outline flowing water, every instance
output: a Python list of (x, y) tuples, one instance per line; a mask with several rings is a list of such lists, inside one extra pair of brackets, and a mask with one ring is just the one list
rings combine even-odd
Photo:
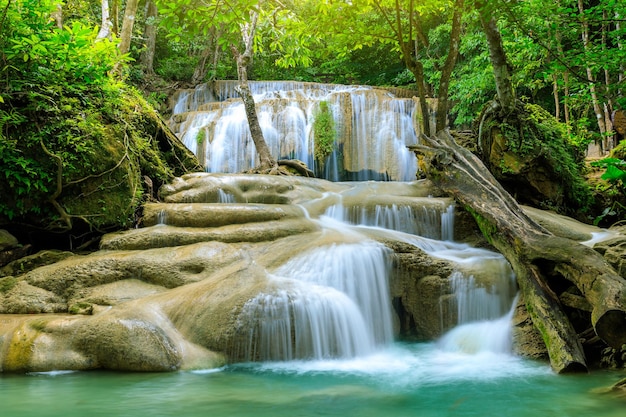
[[(54, 372), (23, 375), (0, 374), (0, 416), (237, 416), (511, 416), (548, 416), (607, 417), (624, 416), (625, 402), (592, 390), (615, 383), (625, 376), (618, 372), (596, 372), (590, 375), (555, 376), (548, 364), (521, 359), (511, 354), (511, 316), (517, 289), (512, 271), (501, 255), (454, 242), (453, 206), (423, 207), (399, 203), (363, 207), (338, 200), (317, 220), (330, 235), (335, 234), (341, 238), (298, 254), (270, 272), (279, 291), (259, 294), (248, 301), (238, 319), (250, 333), (239, 348), (246, 361), (216, 369), (166, 373)], [(255, 93), (261, 104), (261, 121), (272, 146), (286, 146), (273, 153), (298, 158), (310, 164), (311, 125), (317, 101), (329, 101), (339, 130), (356, 135), (374, 135), (384, 148), (352, 147), (349, 141), (339, 144), (353, 159), (327, 162), (326, 167), (341, 166), (354, 173), (369, 173), (402, 179), (409, 171), (414, 176), (414, 157), (404, 160), (398, 150), (415, 139), (414, 102), (389, 101), (387, 94), (375, 105), (365, 102), (359, 88), (319, 87), (308, 89), (305, 98), (296, 90), (287, 88), (270, 95), (259, 86)], [(448, 301), (457, 325), (436, 341), (425, 343), (394, 342), (394, 317), (388, 283), (393, 253), (370, 236), (387, 237), (414, 245), (432, 256), (455, 262), (460, 267), (449, 278), (453, 296)], [(230, 165), (233, 158), (248, 163), (255, 159), (244, 138), (226, 144), (228, 138), (237, 136), (245, 117), (234, 102), (223, 108), (200, 103), (229, 100), (233, 94), (227, 84), (221, 84), (210, 90), (205, 87), (181, 93), (175, 109), (187, 146), (198, 152), (201, 146), (208, 170), (231, 172), (241, 170), (242, 165)], [(388, 153), (396, 166), (379, 166), (370, 156)], [(220, 191), (218, 202), (234, 203), (234, 196)], [(383, 119), (375, 119), (385, 108), (395, 109)], [(289, 129), (282, 131), (272, 128), (277, 119)], [(298, 104), (285, 105), (284, 99), (296, 97)], [(350, 111), (341, 108), (349, 102)], [(162, 215), (159, 224), (168, 221)]]
[[(510, 325), (515, 288), (510, 269), (499, 254), (446, 240), (432, 239), (399, 230), (384, 229), (391, 217), (400, 219), (395, 225), (408, 224), (402, 217), (406, 210), (397, 208), (384, 215), (364, 216), (360, 210), (349, 210), (337, 205), (320, 218), (326, 227), (359, 237), (356, 241), (322, 246), (293, 257), (271, 273), (286, 291), (272, 294), (260, 294), (249, 302), (243, 312), (259, 322), (251, 330), (248, 356), (259, 361), (228, 365), (218, 369), (145, 374), (98, 372), (56, 372), (15, 375), (0, 374), (0, 409), (3, 416), (71, 417), (78, 416), (254, 416), (258, 417), (307, 416), (538, 416), (615, 417), (623, 415), (625, 402), (593, 390), (616, 383), (623, 375), (617, 372), (596, 372), (590, 375), (555, 375), (546, 363), (521, 359), (510, 354)], [(490, 283), (480, 282), (471, 274), (456, 272), (450, 276), (459, 324), (437, 341), (426, 343), (394, 342), (387, 284), (389, 252), (385, 247), (362, 236), (376, 234), (393, 234), (395, 239), (404, 239), (433, 255), (463, 264), (487, 266), (496, 278)], [(444, 208), (438, 218), (430, 213), (425, 229), (442, 234), (450, 228), (450, 209)], [(367, 224), (351, 224), (354, 219), (348, 211)], [(293, 324), (297, 334), (290, 333)]]
[(0, 408), (2, 416), (22, 417), (147, 416), (222, 416), (234, 417), (351, 416), (374, 417), (397, 416), (503, 416), (614, 417), (623, 416), (625, 404), (610, 397), (591, 392), (594, 388), (616, 382), (620, 375), (608, 373), (561, 376), (554, 375), (545, 364), (524, 361), (510, 356), (493, 354), (471, 355), (442, 351), (434, 344), (397, 344), (373, 355), (351, 360), (243, 364), (210, 371), (145, 374), (126, 374), (102, 372), (33, 374), (17, 376), (0, 374)]
[[(415, 144), (420, 130), (418, 99), (397, 97), (390, 92), (366, 86), (351, 86), (284, 81), (280, 82), (250, 82), (262, 131), (272, 154), (280, 159), (299, 159), (323, 178), (331, 180), (375, 180), (386, 179), (406, 181), (414, 179), (417, 168), (416, 158), (405, 146)], [(182, 90), (177, 93), (169, 125), (187, 147), (198, 156), (208, 172), (234, 173), (250, 169), (256, 165), (256, 151), (249, 132), (244, 107), (235, 90), (236, 81), (216, 81), (210, 84), (203, 84), (191, 90)], [(315, 158), (315, 142), (323, 133), (316, 132), (315, 121), (321, 113), (326, 108), (333, 123), (329, 133), (333, 139), (333, 151), (321, 161)]]
[[(515, 287), (510, 269), (499, 254), (442, 239), (451, 227), (450, 207), (422, 216), (423, 228), (440, 237), (436, 239), (410, 234), (415, 214), (401, 208), (374, 208), (371, 215), (339, 205), (329, 209), (319, 222), (345, 236), (355, 236), (347, 242), (319, 247), (294, 257), (271, 273), (286, 291), (260, 295), (249, 301), (243, 312), (258, 322), (252, 326), (247, 356), (258, 361), (229, 365), (219, 369), (159, 373), (55, 372), (20, 375), (0, 374), (0, 409), (2, 417), (167, 416), (252, 416), (259, 417), (324, 416), (531, 416), (622, 417), (625, 402), (592, 390), (616, 383), (623, 375), (617, 372), (599, 372), (589, 375), (556, 376), (546, 363), (521, 359), (510, 354), (510, 326)], [(474, 275), (455, 272), (450, 278), (455, 296), (459, 324), (434, 343), (394, 343), (387, 282), (390, 250), (364, 236), (371, 233), (390, 234), (417, 246), (435, 256), (466, 264), (486, 266), (495, 278), (489, 285), (474, 279)]]

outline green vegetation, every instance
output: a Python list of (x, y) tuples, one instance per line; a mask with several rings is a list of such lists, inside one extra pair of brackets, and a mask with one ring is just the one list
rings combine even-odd
[(603, 195), (608, 197), (609, 205), (603, 209), (601, 214), (594, 219), (594, 224), (598, 225), (607, 219), (623, 219), (626, 212), (626, 161), (615, 157), (609, 157), (591, 163), (592, 166), (606, 169), (600, 178), (607, 182), (608, 186), (602, 190)]
[[(159, 13), (150, 12), (150, 7), (138, 6), (130, 36), (123, 31), (123, 15), (133, 2), (111, 2), (111, 34), (99, 37), (99, 30), (103, 23), (101, 1), (89, 0), (6, 0), (0, 6), (0, 195), (0, 224), (22, 222), (53, 231), (68, 231), (77, 221), (87, 227), (101, 230), (132, 225), (137, 207), (147, 196), (146, 176), (153, 181), (152, 191), (177, 173), (194, 166), (193, 157), (177, 146), (152, 106), (164, 112), (169, 94), (173, 89), (215, 79), (235, 79), (239, 75), (232, 45), (242, 50), (241, 37), (254, 14), (259, 18), (253, 42), (254, 62), (248, 73), (250, 79), (289, 79), (305, 81), (405, 86), (431, 97), (445, 97), (448, 88), (451, 127), (466, 129), (496, 92), (488, 48), (475, 1), (435, 0), (420, 2), (405, 0), (358, 0), (342, 2), (327, 0), (281, 1), (237, 0), (230, 2), (187, 0), (146, 1)], [(584, 149), (592, 140), (610, 149), (613, 133), (605, 122), (613, 112), (626, 106), (623, 64), (626, 60), (624, 24), (618, 17), (626, 15), (626, 4), (612, 0), (551, 2), (546, 0), (507, 1), (494, 0), (483, 10), (498, 23), (517, 98), (543, 107), (527, 106), (524, 115), (529, 123), (521, 130), (504, 124), (499, 129), (521, 146), (513, 150), (523, 156), (542, 149), (542, 155), (557, 166), (573, 211), (589, 205), (589, 196), (580, 180), (580, 158), (568, 148)], [(326, 103), (321, 105), (315, 124), (315, 157), (324, 159), (332, 149), (335, 135)], [(606, 178), (613, 193), (624, 189), (619, 165), (608, 164)], [(461, 18), (458, 59), (452, 64), (455, 18)], [(500, 169), (514, 173), (517, 168), (503, 159)], [(119, 53), (120, 39), (131, 42), (125, 53)]]
[(50, 17), (57, 3), (50, 0), (12, 0), (6, 6), (0, 19), (0, 47), (3, 64), (0, 69), (0, 163), (2, 167), (0, 187), (0, 223), (22, 222), (53, 231), (69, 231), (79, 222), (83, 229), (101, 230), (130, 226), (144, 193), (144, 175), (160, 184), (194, 164), (186, 150), (172, 148), (174, 141), (156, 112), (136, 90), (122, 82), (116, 75), (116, 66), (124, 64), (129, 58), (118, 53), (114, 39), (97, 39), (98, 29), (79, 20), (68, 21), (60, 29)]
[(18, 280), (17, 278), (12, 276), (10, 276), (6, 277), (0, 278), (0, 293), (6, 293), (12, 289), (17, 284)]
[(335, 137), (336, 135), (333, 116), (326, 101), (319, 102), (319, 109), (315, 114), (315, 119), (313, 125), (314, 136), (315, 140), (314, 145), (314, 154), (317, 161), (322, 162), (333, 152), (335, 143)]

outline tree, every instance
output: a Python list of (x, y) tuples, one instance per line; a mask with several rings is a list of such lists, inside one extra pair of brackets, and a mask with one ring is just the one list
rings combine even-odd
[(137, 10), (139, 2), (139, 0), (127, 0), (124, 15), (122, 29), (119, 35), (120, 37), (120, 41), (118, 47), (121, 53), (122, 54), (127, 54), (130, 50), (131, 39)]
[(101, 24), (99, 32), (97, 37), (100, 39), (106, 38), (111, 39), (111, 33), (112, 24), (110, 20), (110, 13), (109, 4), (108, 0), (101, 0)]
[(588, 321), (599, 337), (612, 347), (619, 348), (626, 342), (626, 281), (594, 250), (577, 242), (553, 235), (528, 217), (513, 198), (504, 190), (478, 158), (466, 149), (458, 146), (449, 133), (442, 131), (435, 137), (423, 137), (423, 144), (414, 146), (421, 167), (433, 183), (452, 196), (472, 214), (486, 239), (508, 259), (514, 270), (529, 313), (535, 326), (541, 334), (546, 345), (552, 366), (558, 373), (587, 371), (587, 363), (579, 338), (559, 300), (558, 283), (564, 280), (572, 283), (593, 308)]
[[(423, 131), (428, 135), (434, 130), (440, 130), (447, 126), (449, 84), (458, 54), (461, 34), (461, 20), (464, 8), (464, 0), (437, 0), (426, 2), (411, 0), (357, 0), (352, 2), (320, 1), (318, 8), (319, 12), (316, 25), (319, 30), (332, 30), (335, 36), (343, 37), (346, 50), (357, 50), (377, 43), (392, 44), (407, 68), (413, 75), (419, 95), (421, 111), (423, 116)], [(449, 34), (446, 40), (448, 48), (441, 48), (442, 44), (432, 45), (429, 36), (436, 28), (446, 26)], [(438, 101), (436, 126), (430, 126), (427, 97), (434, 95), (435, 89)], [(425, 62), (433, 64), (432, 69), (440, 75), (436, 86), (428, 84), (425, 69)]]
[(276, 161), (272, 156), (261, 129), (256, 111), (254, 99), (248, 84), (248, 68), (252, 64), (253, 58), (254, 43), (259, 16), (259, 12), (255, 10), (250, 10), (250, 21), (242, 22), (240, 26), (243, 48), (242, 52), (233, 42), (230, 47), (237, 64), (237, 70), (239, 83), (237, 90), (243, 101), (250, 130), (260, 161), (260, 169), (272, 168), (276, 166)]
[(230, 51), (236, 60), (239, 85), (238, 89), (245, 107), (251, 134), (259, 157), (260, 169), (268, 169), (276, 166), (276, 161), (269, 150), (258, 121), (254, 100), (248, 85), (248, 76), (256, 48), (260, 46), (264, 36), (272, 36), (270, 46), (273, 52), (277, 53), (276, 64), (286, 67), (309, 63), (308, 49), (304, 45), (305, 34), (299, 20), (292, 10), (295, 6), (289, 2), (266, 0), (239, 0), (233, 3), (217, 1), (203, 2), (196, 2), (185, 0), (168, 0), (159, 2), (164, 25), (169, 31), (171, 36), (179, 38), (184, 35), (197, 34), (208, 36), (215, 30), (221, 35), (218, 42), (222, 50)]
[[(620, 16), (626, 14), (626, 4), (612, 0), (586, 1), (563, 1), (527, 0), (509, 2), (499, 1), (489, 2), (503, 16), (502, 32), (506, 42), (507, 33), (516, 32), (517, 44), (526, 50), (532, 48), (541, 52), (543, 58), (526, 60), (535, 63), (517, 78), (523, 82), (518, 88), (527, 90), (529, 86), (537, 86), (539, 90), (547, 85), (546, 80), (550, 80), (556, 117), (562, 104), (566, 122), (574, 140), (591, 139), (590, 131), (595, 129), (594, 139), (602, 145), (604, 153), (617, 144), (611, 129), (613, 111), (625, 108), (622, 94), (625, 53), (621, 40), (623, 36)], [(520, 48), (510, 43), (517, 55), (527, 55)], [(511, 53), (512, 62), (516, 54)]]
[(158, 10), (154, 1), (148, 0), (145, 6), (145, 14), (146, 18), (145, 31), (145, 48), (142, 52), (141, 57), (141, 63), (145, 72), (150, 75), (154, 74), (154, 60), (156, 43), (157, 27), (157, 22), (155, 21), (158, 15)]
[(490, 59), (492, 66), (501, 114), (506, 117), (512, 114), (515, 109), (516, 99), (515, 94), (511, 80), (511, 76), (499, 29), (491, 10), (484, 2), (479, 0), (476, 3), (484, 33), (485, 33), (489, 50)]

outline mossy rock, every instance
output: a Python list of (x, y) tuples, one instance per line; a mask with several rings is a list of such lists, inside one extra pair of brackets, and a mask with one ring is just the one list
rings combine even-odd
[(478, 153), (496, 179), (521, 203), (544, 209), (552, 209), (562, 214), (577, 215), (588, 210), (592, 202), (592, 194), (585, 181), (583, 154), (572, 144), (568, 141), (566, 127), (538, 105), (518, 103), (516, 110), (512, 115), (503, 118), (499, 113), (493, 111), (494, 106), (486, 106), (476, 125), (478, 140)]
[[(33, 104), (24, 104), (23, 113), (32, 117), (9, 130), (4, 140), (10, 143), (23, 159), (28, 170), (23, 173), (20, 167), (12, 167), (4, 174), (11, 180), (0, 183), (0, 193), (3, 197), (0, 207), (0, 225), (16, 236), (23, 243), (34, 239), (42, 246), (76, 249), (84, 241), (72, 241), (79, 235), (87, 235), (86, 241), (106, 231), (128, 228), (137, 222), (137, 213), (142, 203), (153, 198), (158, 187), (177, 176), (202, 169), (196, 158), (170, 131), (158, 114), (138, 92), (120, 83), (105, 90), (90, 92), (90, 97), (77, 98), (59, 93), (59, 106), (41, 105), (42, 111), (36, 112), (30, 110)], [(42, 232), (36, 239), (31, 236)]]

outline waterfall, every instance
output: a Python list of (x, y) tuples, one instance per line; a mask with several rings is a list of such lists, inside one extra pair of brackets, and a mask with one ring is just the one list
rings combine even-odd
[(334, 219), (356, 225), (360, 225), (378, 227), (434, 239), (453, 240), (453, 230), (454, 206), (421, 205), (417, 206), (405, 204), (376, 204), (372, 206), (363, 206), (355, 205), (349, 206), (339, 203), (327, 208), (324, 215)]
[(345, 243), (328, 245), (296, 256), (273, 272), (273, 276), (280, 290), (271, 294), (261, 294), (246, 303), (240, 319), (250, 330), (247, 345), (243, 356), (249, 360), (278, 360), (348, 358), (372, 353), (378, 347), (387, 345), (393, 341), (393, 321), (387, 279), (390, 267), (389, 250), (376, 242), (366, 241), (361, 243), (349, 244)]
[[(405, 147), (416, 143), (420, 131), (418, 118), (419, 108), (416, 98), (399, 98), (387, 91), (370, 87), (290, 82), (249, 82), (255, 100), (260, 124), (271, 153), (278, 159), (288, 158), (301, 160), (323, 177), (330, 180), (395, 180), (406, 181), (414, 179), (417, 169), (415, 156)], [(217, 81), (209, 85), (203, 84), (192, 90), (181, 90), (176, 96), (169, 125), (185, 145), (198, 156), (208, 172), (234, 173), (246, 170), (256, 166), (257, 154), (249, 132), (244, 107), (235, 90), (236, 81)], [(335, 144), (332, 152), (319, 166), (313, 155), (316, 137), (315, 120), (321, 102), (326, 102), (335, 126)]]
[(511, 350), (511, 322), (516, 304), (514, 299), (508, 313), (501, 317), (490, 320), (483, 320), (460, 325), (454, 328), (443, 336), (438, 342), (441, 349), (450, 352), (460, 352), (468, 354), (489, 353), (506, 354), (510, 354)]

